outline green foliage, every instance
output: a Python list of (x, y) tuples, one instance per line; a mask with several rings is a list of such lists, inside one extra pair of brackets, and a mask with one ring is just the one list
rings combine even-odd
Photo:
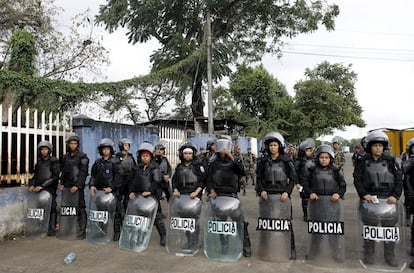
[(237, 70), (230, 78), (229, 91), (237, 105), (237, 111), (233, 110), (234, 113), (226, 113), (226, 116), (233, 116), (238, 120), (248, 125), (246, 129), (246, 134), (250, 135), (263, 137), (268, 131), (279, 131), (284, 133), (289, 126), (288, 118), (293, 104), (293, 100), (288, 94), (284, 85), (267, 72), (262, 65), (254, 68), (243, 65), (238, 66)]
[(27, 75), (33, 75), (35, 71), (34, 64), (35, 59), (36, 55), (35, 40), (32, 34), (27, 31), (22, 29), (15, 32), (10, 41), (11, 55), (8, 68), (13, 71), (20, 72)]
[[(121, 27), (125, 27), (129, 30), (127, 34), (129, 43), (143, 43), (155, 38), (161, 45), (152, 56), (153, 71), (158, 71), (187, 58), (204, 46), (206, 35), (204, 26), (207, 14), (211, 14), (213, 74), (213, 79), (217, 80), (231, 73), (231, 65), (242, 60), (255, 61), (260, 60), (263, 54), (270, 52), (279, 53), (283, 38), (290, 38), (302, 33), (307, 33), (317, 30), (321, 24), (329, 30), (334, 29), (334, 19), (339, 13), (338, 5), (330, 5), (323, 1), (311, 1), (301, 0), (292, 2), (286, 1), (256, 1), (244, 0), (240, 1), (198, 0), (156, 0), (148, 1), (108, 0), (106, 5), (101, 5), (99, 14), (96, 18), (97, 22), (104, 24), (107, 30), (112, 32)], [(170, 80), (179, 83), (184, 89), (193, 91), (192, 102), (193, 117), (203, 116), (203, 106), (202, 85), (206, 78), (206, 54), (202, 54), (198, 60), (189, 64), (180, 74)]]
[(304, 113), (309, 121), (307, 129), (309, 137), (317, 137), (324, 134), (331, 134), (334, 129), (343, 129), (347, 126), (354, 125), (361, 127), (365, 127), (365, 122), (361, 119), (362, 109), (357, 100), (354, 93), (354, 86), (357, 76), (351, 69), (351, 65), (345, 67), (340, 64), (330, 64), (325, 62), (319, 65), (313, 70), (307, 69), (305, 73), (306, 80), (300, 81), (294, 86), (296, 91), (295, 102), (296, 107), (300, 112)]

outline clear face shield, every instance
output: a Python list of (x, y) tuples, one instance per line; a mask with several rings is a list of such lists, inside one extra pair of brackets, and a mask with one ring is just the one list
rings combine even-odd
[(229, 151), (231, 151), (232, 144), (230, 140), (224, 139), (217, 139), (215, 143), (216, 152), (220, 152), (226, 149)]

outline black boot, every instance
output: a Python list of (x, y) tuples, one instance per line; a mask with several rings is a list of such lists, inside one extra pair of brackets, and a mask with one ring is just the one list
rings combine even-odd
[(77, 239), (82, 240), (86, 238), (86, 233), (87, 217), (86, 213), (85, 208), (80, 208), (79, 211), (79, 231)]
[(384, 243), (384, 257), (387, 264), (393, 267), (394, 267), (398, 266), (398, 262), (395, 256), (394, 250), (395, 246), (395, 243), (386, 243), (388, 242)]
[(364, 251), (363, 256), (363, 260), (364, 264), (369, 264), (367, 265), (373, 264), (375, 260), (374, 258), (375, 242), (370, 240), (365, 240), (364, 242), (363, 249)]
[(248, 228), (249, 223), (248, 222), (244, 222), (244, 230), (243, 247), (243, 256), (246, 257), (250, 257), (251, 255), (251, 244), (249, 235)]
[(308, 199), (303, 198), (302, 201), (303, 218), (304, 221), (306, 222), (308, 219)]
[(292, 260), (296, 260), (296, 256), (295, 241), (294, 230), (293, 232), (292, 221), (291, 223), (291, 252), (290, 259)]
[(166, 229), (163, 220), (161, 216), (161, 213), (159, 212), (156, 217), (155, 222), (156, 223), (154, 223), (160, 236), (160, 244), (161, 246), (165, 246), (166, 244)]
[(56, 224), (57, 214), (56, 212), (52, 212), (50, 215), (49, 225), (48, 229), (47, 236), (55, 236), (56, 234)]
[(114, 222), (114, 230), (113, 241), (119, 241), (121, 229), (121, 219), (115, 219)]

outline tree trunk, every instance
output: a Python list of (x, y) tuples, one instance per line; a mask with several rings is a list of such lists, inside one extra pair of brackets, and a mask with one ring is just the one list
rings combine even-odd
[(202, 79), (201, 77), (197, 77), (194, 88), (192, 96), (192, 103), (191, 107), (195, 125), (195, 131), (198, 133), (203, 133), (201, 124), (197, 118), (203, 118), (204, 116), (203, 112), (204, 104), (202, 93)]

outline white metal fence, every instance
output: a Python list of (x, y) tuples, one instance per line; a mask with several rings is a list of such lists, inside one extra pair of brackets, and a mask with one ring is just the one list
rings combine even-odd
[(164, 145), (166, 148), (165, 155), (168, 159), (173, 169), (174, 168), (175, 168), (179, 162), (178, 153), (178, 148), (185, 142), (187, 138), (187, 134), (185, 130), (178, 129), (174, 128), (164, 127), (159, 127), (159, 133), (160, 143)]
[(0, 127), (0, 156), (1, 160), (0, 169), (0, 174), (1, 183), (5, 183), (9, 184), (13, 182), (26, 184), (33, 174), (30, 173), (37, 160), (37, 145), (39, 141), (46, 140), (50, 141), (54, 147), (53, 154), (59, 157), (65, 153), (65, 139), (67, 134), (72, 131), (72, 119), (64, 114), (54, 113), (46, 114), (44, 111), (39, 114), (37, 110), (27, 109), (22, 118), (22, 109), (18, 108), (14, 113), (12, 107), (7, 108), (7, 120), (3, 115), (3, 106), (0, 104), (0, 119), (2, 123)]

